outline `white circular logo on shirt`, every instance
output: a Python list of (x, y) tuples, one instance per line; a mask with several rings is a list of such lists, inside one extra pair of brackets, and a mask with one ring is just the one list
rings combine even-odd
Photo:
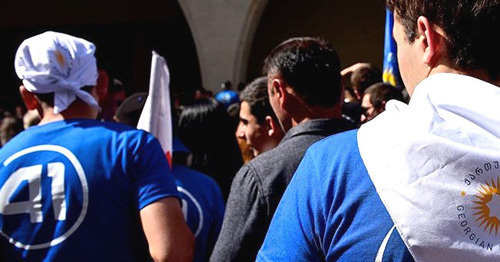
[[(195, 232), (194, 231), (194, 236), (197, 238), (203, 227), (203, 214), (201, 206), (196, 199), (190, 192), (183, 188), (177, 185), (177, 189), (181, 196), (182, 200), (182, 210), (185, 221), (190, 225), (197, 228)], [(191, 220), (188, 216), (188, 214), (196, 214), (197, 212), (198, 220), (197, 218)], [(193, 205), (196, 209), (192, 211)], [(188, 211), (191, 210), (191, 212)]]
[[(41, 152), (47, 152), (40, 159), (40, 155), (32, 155), (28, 158), (24, 158), (21, 164), (28, 162), (36, 162), (37, 156), (41, 163), (22, 167), (17, 163), (17, 169), (12, 171), (5, 181), (1, 181), (0, 192), (0, 215), (2, 215), (2, 228), (0, 228), (0, 234), (8, 239), (14, 246), (27, 250), (42, 249), (57, 245), (66, 240), (82, 223), (86, 214), (88, 206), (88, 185), (84, 171), (80, 163), (74, 154), (64, 147), (53, 145), (41, 145), (28, 148), (18, 152), (8, 158), (3, 164), (3, 170), (7, 169), (11, 163), (30, 154)], [(65, 188), (71, 188), (70, 182), (66, 181), (66, 173), (71, 174), (73, 169), (78, 178), (76, 180), (81, 188), (81, 200), (77, 196), (74, 201), (81, 201), (81, 209), (77, 217), (67, 217), (69, 205)], [(25, 232), (34, 232), (30, 229), (37, 228), (40, 232), (44, 230), (43, 225), (51, 224), (53, 232), (45, 230), (52, 239), (37, 240), (38, 235), (31, 238), (25, 238), (37, 243), (25, 243), (29, 240), (20, 240), (16, 238), (14, 230), (8, 231), (8, 227), (19, 228)], [(60, 223), (73, 223), (64, 226), (62, 230)], [(48, 152), (53, 152), (51, 156), (45, 159)], [(57, 230), (58, 234), (53, 233)], [(29, 214), (29, 223), (27, 220)]]

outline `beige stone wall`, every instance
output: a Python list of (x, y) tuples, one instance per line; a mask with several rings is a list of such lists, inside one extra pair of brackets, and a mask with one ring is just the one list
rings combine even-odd
[(255, 34), (248, 63), (247, 78), (252, 78), (260, 74), (262, 61), (272, 48), (289, 37), (306, 36), (319, 36), (329, 41), (338, 52), (342, 66), (346, 67), (360, 61), (370, 62), (380, 67), (382, 66), (385, 17), (385, 1), (363, 0), (317, 0), (313, 1), (299, 0), (269, 0)]
[(267, 0), (179, 0), (179, 3), (184, 13), (192, 32), (198, 54), (202, 78), (202, 82), (205, 88), (209, 89), (215, 92), (220, 91), (220, 84), (225, 81), (229, 80), (235, 84), (245, 79), (246, 75), (250, 45), (262, 11), (266, 4)]
[(337, 49), (344, 67), (359, 61), (372, 62), (381, 67), (383, 54), (384, 1), (360, 0), (318, 0), (312, 1), (298, 0), (178, 0), (184, 13), (192, 32), (198, 55), (203, 84), (206, 88), (215, 92), (219, 91), (220, 83), (228, 80), (232, 81), (234, 86), (241, 82), (249, 81), (260, 74), (260, 68), (263, 60), (272, 47), (289, 37), (302, 36), (319, 36), (325, 38)]

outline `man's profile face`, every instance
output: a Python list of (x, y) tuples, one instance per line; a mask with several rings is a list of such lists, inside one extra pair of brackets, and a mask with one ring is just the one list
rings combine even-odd
[(268, 138), (267, 134), (267, 129), (265, 123), (259, 124), (256, 117), (251, 113), (251, 109), (249, 103), (244, 100), (241, 104), (239, 116), (240, 118), (240, 124), (239, 124), (237, 136), (242, 139), (245, 139), (248, 146), (252, 149), (254, 156), (256, 156), (261, 153), (262, 153), (265, 148), (266, 143)]
[(371, 94), (365, 94), (363, 97), (361, 106), (363, 112), (361, 116), (361, 123), (365, 123), (371, 120), (381, 112), (384, 110), (380, 110), (374, 107), (372, 103), (370, 102)]

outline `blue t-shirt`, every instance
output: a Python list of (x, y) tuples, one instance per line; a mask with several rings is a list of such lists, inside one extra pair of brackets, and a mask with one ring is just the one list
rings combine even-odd
[(259, 252), (257, 261), (375, 261), (376, 256), (382, 261), (414, 261), (396, 229), (393, 229), (393, 222), (380, 199), (370, 178), (360, 156), (357, 143), (357, 129), (329, 137), (320, 141), (309, 148), (297, 170), (282, 199), (275, 214), (263, 245)]
[(224, 201), (219, 187), (212, 178), (199, 172), (182, 165), (174, 165), (173, 173), (179, 194), (182, 199), (182, 211), (188, 225), (196, 238), (196, 247), (193, 261), (208, 261), (209, 256), (214, 246), (220, 231), (224, 214)]
[(0, 150), (0, 253), (0, 261), (24, 260), (33, 261), (49, 260), (66, 261), (131, 261), (144, 260), (148, 255), (139, 220), (139, 210), (151, 203), (163, 198), (173, 196), (177, 197), (177, 191), (159, 142), (151, 135), (143, 131), (135, 130), (120, 124), (108, 123), (84, 119), (64, 120), (33, 127), (16, 136)]

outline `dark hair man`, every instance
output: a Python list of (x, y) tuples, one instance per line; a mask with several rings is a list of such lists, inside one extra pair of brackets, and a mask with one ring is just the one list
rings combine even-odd
[(281, 197), (295, 171), (307, 148), (313, 143), (329, 135), (352, 128), (351, 123), (341, 118), (341, 108), (340, 104), (341, 90), (339, 59), (336, 52), (323, 39), (302, 37), (289, 39), (273, 49), (265, 61), (264, 70), (268, 80), (268, 92), (270, 103), (282, 128), (286, 133), (278, 146), (258, 156), (240, 169), (233, 180), (231, 191), (227, 204), (222, 230), (211, 258), (214, 261), (250, 261), (254, 260), (267, 231), (268, 226)]
[(244, 139), (249, 147), (252, 149), (254, 157), (275, 147), (276, 147), (284, 135), (277, 118), (272, 109), (269, 103), (269, 99), (267, 89), (267, 77), (259, 77), (246, 86), (240, 95), (240, 99), (241, 101), (239, 114), (240, 120), (236, 135), (238, 139)]
[(343, 82), (349, 81), (358, 101), (360, 101), (366, 89), (372, 85), (377, 83), (382, 82), (382, 72), (374, 64), (368, 63), (357, 63), (353, 65), (343, 69), (340, 73)]
[(22, 120), (12, 115), (8, 114), (6, 114), (3, 118), (0, 123), (0, 147), (4, 145), (10, 140), (23, 130), (23, 125)]
[[(500, 213), (499, 189), (500, 151), (500, 106), (498, 32), (500, 25), (500, 2), (496, 0), (431, 1), (417, 0), (387, 0), (387, 6), (395, 13), (393, 34), (397, 43), (400, 73), (411, 98), (409, 105), (388, 102), (385, 111), (356, 131), (343, 133), (323, 140), (309, 149), (280, 203), (258, 257), (258, 261), (418, 261), (500, 261), (500, 242), (498, 236)], [(340, 146), (343, 150), (331, 150)]]
[(385, 111), (386, 103), (391, 100), (403, 101), (403, 97), (401, 91), (393, 86), (389, 84), (383, 83), (378, 83), (373, 85), (366, 89), (363, 96), (361, 105), (362, 109), (362, 114), (360, 118), (361, 123), (365, 123), (369, 121), (384, 111)]
[(357, 63), (341, 71), (342, 77), (350, 76), (350, 81), (355, 94), (359, 102), (362, 98), (364, 93), (367, 88), (375, 83), (382, 82), (382, 72), (374, 65), (370, 63)]
[(367, 64), (366, 66), (360, 68), (352, 73), (351, 80), (352, 86), (357, 97), (359, 99), (362, 97), (366, 89), (373, 84), (382, 81), (382, 73), (375, 65), (371, 64)]
[(0, 219), (1, 230), (0, 249), (0, 261), (27, 261), (138, 261), (147, 259), (148, 251), (141, 232), (144, 231), (151, 257), (156, 261), (190, 261), (193, 255), (194, 239), (182, 216), (177, 190), (159, 143), (151, 134), (114, 123), (105, 123), (95, 120), (99, 111), (96, 92), (97, 72), (94, 44), (83, 39), (55, 32), (46, 32), (23, 41), (16, 54), (15, 63), (16, 74), (24, 81), (19, 90), (28, 109), (37, 109), (41, 117), (40, 124), (19, 134), (0, 150)]
[(357, 63), (346, 68), (341, 71), (342, 80), (344, 87), (346, 98), (349, 94), (351, 89), (354, 96), (354, 101), (351, 100), (344, 103), (342, 110), (345, 117), (353, 122), (358, 126), (361, 124), (360, 120), (362, 113), (361, 103), (364, 92), (370, 86), (376, 83), (382, 82), (382, 73), (375, 65), (368, 63)]

